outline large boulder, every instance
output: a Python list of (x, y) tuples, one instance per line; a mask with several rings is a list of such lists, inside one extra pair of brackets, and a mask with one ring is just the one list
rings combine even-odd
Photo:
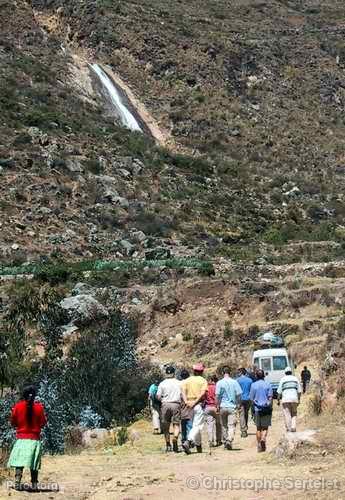
[(127, 240), (124, 239), (119, 242), (121, 249), (121, 250), (125, 252), (127, 256), (132, 256), (135, 251), (135, 246)]
[(88, 447), (96, 447), (103, 444), (108, 440), (111, 438), (111, 432), (107, 429), (101, 428), (97, 428), (95, 429), (88, 429), (82, 430), (82, 442), (83, 446)]
[(118, 190), (117, 192), (118, 183), (117, 179), (113, 177), (104, 175), (99, 175), (97, 176), (93, 176), (99, 186), (102, 198), (102, 202), (111, 203), (125, 209), (129, 208), (129, 201), (124, 197), (119, 195)]
[(316, 437), (317, 431), (313, 429), (306, 429), (306, 430), (294, 433), (288, 432), (286, 434), (279, 442), (277, 446), (272, 451), (275, 457), (279, 459), (290, 458), (294, 457), (296, 453), (296, 450), (304, 446), (316, 445)]
[(103, 305), (90, 295), (84, 294), (68, 297), (62, 300), (60, 304), (62, 308), (66, 311), (71, 324), (74, 324), (79, 326), (86, 325), (96, 320), (108, 317), (108, 311)]

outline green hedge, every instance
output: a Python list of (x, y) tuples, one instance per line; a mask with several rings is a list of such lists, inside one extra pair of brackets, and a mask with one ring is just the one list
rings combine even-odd
[(0, 266), (0, 276), (11, 276), (32, 274), (37, 277), (42, 276), (62, 275), (66, 276), (72, 273), (92, 271), (125, 270), (134, 270), (148, 268), (163, 268), (176, 269), (187, 268), (198, 269), (202, 274), (209, 275), (214, 274), (214, 270), (213, 265), (210, 261), (200, 260), (193, 258), (154, 260), (125, 260), (109, 261), (101, 260), (73, 262), (69, 263), (43, 264), (27, 264), (19, 266)]

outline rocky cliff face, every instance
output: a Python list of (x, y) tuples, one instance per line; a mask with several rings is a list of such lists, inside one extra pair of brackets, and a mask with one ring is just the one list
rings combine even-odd
[[(342, 224), (345, 212), (343, 138), (344, 75), (343, 23), (345, 8), (335, 2), (254, 2), (196, 1), (182, 3), (174, 0), (164, 7), (157, 1), (128, 2), (51, 0), (15, 1), (1, 0), (0, 72), (3, 84), (1, 88), (0, 156), (2, 231), (0, 254), (3, 261), (12, 262), (31, 260), (41, 256), (73, 258), (143, 255), (148, 248), (167, 247), (176, 255), (222, 255), (232, 259), (269, 262), (327, 260), (344, 255), (345, 232)], [(173, 139), (170, 151), (157, 147), (151, 139), (122, 130), (105, 109), (84, 66), (88, 60), (108, 64), (119, 73)]]

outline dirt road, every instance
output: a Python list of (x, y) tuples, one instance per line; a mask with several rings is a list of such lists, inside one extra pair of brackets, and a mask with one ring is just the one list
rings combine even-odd
[[(121, 447), (107, 448), (85, 452), (80, 455), (49, 457), (44, 457), (41, 481), (49, 483), (59, 483), (60, 492), (34, 494), (30, 493), (19, 493), (7, 490), (5, 484), (0, 491), (0, 498), (30, 499), (41, 498), (75, 500), (89, 499), (100, 500), (139, 500), (150, 497), (158, 500), (217, 499), (287, 499), (322, 498), (345, 499), (345, 490), (342, 485), (340, 490), (329, 485), (323, 490), (316, 481), (320, 479), (336, 480), (345, 484), (342, 461), (337, 462), (331, 455), (322, 456), (319, 450), (308, 454), (309, 459), (300, 458), (294, 461), (284, 460), (280, 462), (269, 453), (277, 444), (283, 432), (283, 424), (280, 409), (276, 408), (268, 442), (268, 452), (264, 454), (257, 454), (254, 432), (254, 427), (251, 422), (249, 438), (241, 439), (237, 429), (233, 451), (228, 451), (218, 448), (210, 453), (206, 446), (204, 453), (187, 456), (183, 453), (176, 454), (163, 452), (163, 440), (161, 436), (152, 436), (148, 422), (136, 422), (132, 429), (134, 441)], [(308, 489), (301, 484), (302, 480), (312, 480)], [(304, 427), (305, 423), (300, 417), (299, 426)]]

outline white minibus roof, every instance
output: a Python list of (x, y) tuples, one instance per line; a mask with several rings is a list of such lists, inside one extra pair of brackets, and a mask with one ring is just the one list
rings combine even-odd
[(262, 349), (254, 351), (253, 356), (253, 358), (263, 357), (282, 356), (287, 356), (288, 358), (288, 353), (286, 349), (284, 348), (271, 348), (267, 349)]

